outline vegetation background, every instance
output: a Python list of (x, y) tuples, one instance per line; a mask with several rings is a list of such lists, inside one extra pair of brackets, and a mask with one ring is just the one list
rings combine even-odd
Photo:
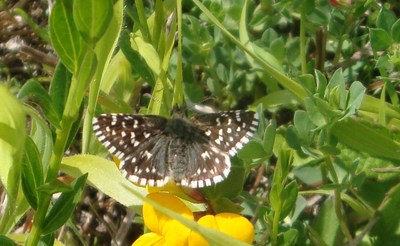
[[(173, 104), (206, 104), (222, 110), (250, 108), (263, 116), (256, 136), (233, 160), (234, 166), (228, 179), (215, 188), (200, 191), (215, 212), (227, 211), (244, 214), (255, 226), (254, 245), (396, 245), (400, 237), (399, 132), (400, 6), (398, 1), (329, 0), (233, 1), (159, 1), (92, 1), (76, 0), (40, 1), (4, 1), (0, 2), (0, 155), (2, 160), (0, 164), (0, 244), (54, 245), (129, 245), (144, 232), (141, 208), (146, 190), (124, 180), (92, 133), (91, 120), (97, 114), (115, 112), (152, 114), (169, 116)], [(223, 245), (230, 241), (228, 236), (216, 234), (206, 238)], [(195, 230), (205, 235), (201, 227)]]

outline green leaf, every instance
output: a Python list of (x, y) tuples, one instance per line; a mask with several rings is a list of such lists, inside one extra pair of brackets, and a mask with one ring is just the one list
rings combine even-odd
[(41, 162), (43, 166), (44, 173), (46, 173), (53, 149), (53, 141), (52, 134), (49, 128), (47, 123), (41, 117), (39, 113), (32, 107), (28, 105), (24, 105), (25, 112), (31, 117), (31, 129), (30, 136), (34, 142), (39, 152), (39, 156), (41, 157)]
[(385, 193), (385, 197), (383, 201), (381, 206), (378, 211), (379, 215), (379, 219), (376, 224), (371, 231), (371, 236), (377, 237), (377, 245), (389, 245), (396, 241), (398, 237), (398, 231), (400, 218), (400, 214), (393, 211), (397, 211), (398, 205), (400, 201), (400, 186), (395, 184), (389, 191)]
[(392, 42), (389, 33), (382, 29), (376, 28), (370, 28), (369, 31), (370, 38), (372, 50), (376, 52), (385, 50), (390, 46)]
[(290, 92), (286, 90), (278, 90), (280, 91), (271, 92), (257, 100), (256, 102), (251, 105), (251, 107), (255, 107), (260, 104), (265, 108), (271, 109), (275, 108), (279, 108), (281, 107), (294, 105), (299, 103), (296, 97)]
[(55, 239), (56, 233), (54, 232), (52, 233), (50, 233), (40, 238), (40, 240), (38, 246), (58, 246), (55, 243)]
[(22, 187), (26, 198), (33, 209), (36, 210), (39, 202), (39, 195), (38, 188), (42, 185), (44, 181), (43, 168), (41, 161), (39, 152), (33, 140), (28, 136), (25, 143), (25, 152), (24, 159), (22, 165)]
[(265, 152), (262, 144), (253, 140), (249, 142), (238, 152), (238, 157), (243, 160), (249, 161), (255, 159), (261, 158), (265, 158), (266, 157), (266, 153)]
[(398, 43), (400, 43), (400, 19), (398, 19), (393, 25), (391, 29), (391, 35), (393, 42)]
[(334, 105), (338, 108), (340, 109), (344, 109), (346, 104), (347, 96), (347, 92), (345, 88), (345, 81), (342, 69), (337, 69), (334, 73), (328, 84), (327, 89), (329, 89), (325, 91), (325, 99), (327, 99), (329, 103)]
[(239, 214), (242, 210), (243, 208), (235, 202), (232, 201), (232, 200), (225, 197), (218, 197), (220, 198), (210, 200), (210, 204), (212, 208), (213, 211), (218, 214), (219, 213), (227, 212), (228, 213), (234, 213)]
[(38, 81), (31, 79), (24, 84), (19, 91), (17, 98), (21, 100), (25, 99), (30, 98), (37, 102), (41, 107), (44, 113), (53, 126), (59, 126), (61, 115), (59, 115), (57, 111), (54, 107), (53, 103), (50, 97), (47, 92)]
[[(224, 197), (234, 199), (242, 192), (244, 183), (246, 178), (244, 164), (239, 162), (237, 158), (232, 158), (231, 161), (232, 163), (231, 170), (227, 178), (223, 181), (214, 186), (205, 187), (203, 190), (203, 194), (209, 199), (214, 201), (219, 198)], [(220, 204), (216, 203), (216, 208), (217, 210)], [(223, 206), (218, 210), (223, 212)]]
[(123, 205), (129, 207), (136, 207), (137, 211), (140, 211), (140, 206), (142, 205), (142, 201), (133, 196), (127, 196), (128, 190), (132, 189), (144, 196), (147, 193), (145, 189), (134, 185), (124, 178), (116, 166), (114, 162), (92, 155), (77, 155), (75, 156), (63, 158), (60, 170), (72, 176), (77, 177), (85, 173), (89, 173), (88, 180), (88, 184), (95, 187), (109, 196), (116, 200)]
[(272, 210), (276, 213), (279, 213), (281, 210), (282, 201), (280, 197), (280, 195), (279, 186), (278, 188), (275, 184), (274, 186), (272, 186), (269, 196), (269, 198)]
[(337, 137), (339, 141), (348, 146), (354, 149), (365, 152), (373, 156), (395, 160), (400, 160), (400, 152), (398, 151), (400, 148), (400, 144), (394, 140), (390, 135), (386, 134), (382, 134), (382, 132), (377, 130), (372, 126), (364, 122), (355, 119), (347, 118), (346, 120), (342, 121), (336, 123), (332, 129), (332, 133)]
[(58, 113), (58, 115), (62, 115), (63, 113), (69, 90), (71, 83), (72, 73), (66, 68), (64, 64), (60, 62), (57, 66), (56, 68), (50, 84), (49, 93), (55, 109)]
[(64, 183), (57, 179), (52, 180), (52, 181), (45, 183), (36, 189), (40, 192), (46, 193), (52, 195), (56, 193), (63, 192), (68, 192), (72, 191), (72, 190), (71, 186)]
[(312, 94), (314, 94), (316, 91), (315, 81), (314, 77), (310, 74), (305, 74), (298, 77), (300, 84), (308, 91)]
[(1, 100), (0, 115), (0, 154), (1, 158), (0, 171), (0, 182), (5, 190), (7, 195), (7, 203), (2, 209), (2, 217), (0, 221), (0, 234), (8, 233), (13, 228), (16, 218), (17, 220), (26, 207), (26, 202), (20, 194), (20, 188), (21, 158), (23, 153), (25, 138), (25, 114), (20, 103), (8, 90), (3, 83), (0, 83), (0, 96)]
[(317, 218), (313, 226), (312, 226), (315, 231), (322, 237), (323, 242), (327, 245), (339, 245), (338, 238), (338, 234), (340, 231), (339, 223), (334, 207), (333, 200), (328, 198), (322, 205)]
[(152, 71), (143, 58), (143, 57), (140, 56), (139, 52), (132, 49), (131, 46), (129, 35), (126, 31), (122, 31), (121, 34), (119, 42), (119, 47), (120, 45), (121, 50), (127, 59), (130, 63), (134, 72), (138, 73), (143, 79), (149, 83), (149, 84), (154, 86), (155, 82)]
[(84, 39), (89, 43), (96, 43), (105, 32), (109, 24), (113, 14), (112, 7), (113, 9), (113, 1), (109, 0), (96, 1), (78, 0), (74, 0), (73, 3), (73, 17), (77, 28)]
[(276, 130), (276, 122), (275, 120), (271, 120), (267, 127), (266, 127), (263, 138), (263, 147), (266, 154), (266, 156), (271, 156), (273, 153), (273, 149), (275, 140)]
[(1, 158), (0, 173), (0, 180), (7, 192), (9, 199), (13, 200), (18, 195), (18, 189), (20, 170), (21, 166), (20, 159), (22, 156), (25, 139), (25, 114), (19, 101), (12, 95), (8, 91), (4, 84), (0, 83), (0, 96), (1, 100), (0, 115), (0, 154)]
[(319, 70), (315, 70), (315, 78), (317, 89), (317, 97), (322, 98), (324, 97), (325, 91), (328, 83), (327, 82), (326, 78)]
[(279, 234), (278, 239), (278, 245), (283, 245), (287, 246), (294, 245), (292, 246), (297, 245), (297, 241), (299, 236), (299, 231), (295, 229), (290, 229), (288, 230), (283, 232)]
[(52, 232), (64, 225), (71, 215), (74, 210), (76, 205), (79, 201), (87, 178), (87, 173), (74, 180), (71, 184), (73, 191), (61, 193), (61, 195), (50, 210), (46, 216), (43, 225), (43, 234), (47, 234)]
[(293, 125), (289, 125), (285, 133), (285, 135), (286, 143), (292, 148), (296, 150), (300, 150), (301, 148), (302, 143), (300, 138), (299, 137), (298, 133), (296, 129)]
[(297, 132), (298, 136), (301, 140), (301, 143), (307, 146), (310, 144), (314, 136), (313, 129), (315, 127), (312, 123), (306, 111), (298, 110), (295, 113), (293, 122)]
[(319, 108), (315, 105), (313, 100), (310, 98), (306, 98), (304, 103), (307, 110), (307, 112), (309, 116), (309, 118), (313, 124), (319, 127), (325, 126), (327, 123), (327, 122), (323, 114), (321, 113)]
[(281, 195), (283, 202), (282, 207), (282, 211), (280, 215), (280, 219), (284, 219), (293, 209), (296, 203), (298, 192), (298, 186), (296, 181), (294, 180), (288, 184), (284, 187), (283, 194)]
[(3, 235), (0, 235), (0, 245), (5, 246), (17, 246), (18, 244), (14, 242), (14, 241), (7, 237)]
[(348, 98), (346, 109), (347, 113), (342, 117), (353, 115), (356, 111), (361, 105), (363, 100), (366, 89), (361, 82), (356, 81), (351, 84), (351, 85), (349, 89), (349, 93)]
[(56, 51), (61, 60), (68, 69), (74, 73), (78, 70), (81, 59), (83, 47), (85, 46), (81, 37), (73, 21), (73, 11), (72, 13), (73, 5), (73, 1), (67, 0), (60, 0), (55, 2), (50, 17), (49, 24), (50, 36), (52, 43), (53, 47)]
[(396, 22), (397, 18), (395, 14), (390, 10), (389, 10), (384, 7), (382, 7), (377, 18), (376, 24), (378, 28), (385, 30), (388, 33), (390, 33), (392, 27), (395, 22)]

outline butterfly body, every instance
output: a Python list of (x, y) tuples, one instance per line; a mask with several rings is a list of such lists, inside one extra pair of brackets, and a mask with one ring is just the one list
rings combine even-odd
[(246, 111), (231, 111), (227, 112), (194, 116), (189, 120), (179, 115), (175, 115), (170, 119), (159, 116), (148, 115), (109, 114), (96, 117), (93, 121), (93, 129), (100, 142), (108, 149), (110, 153), (121, 159), (120, 168), (127, 179), (140, 185), (161, 186), (172, 180), (177, 184), (194, 188), (199, 188), (216, 184), (228, 176), (231, 164), (229, 156), (233, 156), (250, 139), (258, 124), (257, 116), (254, 112)]

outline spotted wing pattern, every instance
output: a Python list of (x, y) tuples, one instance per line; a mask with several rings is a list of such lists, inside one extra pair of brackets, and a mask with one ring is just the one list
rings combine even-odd
[(229, 156), (233, 156), (250, 140), (258, 125), (258, 117), (256, 113), (249, 111), (227, 111), (229, 112), (216, 113), (193, 116), (190, 120), (173, 116), (170, 120), (160, 116), (146, 115), (112, 114), (101, 115), (93, 119), (93, 126), (94, 132), (98, 139), (110, 152), (121, 160), (120, 167), (126, 178), (139, 185), (162, 186), (171, 180), (180, 185), (196, 188), (214, 185), (227, 177), (229, 173), (231, 164)]

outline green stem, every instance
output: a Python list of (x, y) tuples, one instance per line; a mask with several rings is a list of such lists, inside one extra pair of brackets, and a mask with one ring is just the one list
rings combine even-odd
[(144, 7), (143, 0), (136, 0), (135, 3), (137, 9), (137, 13), (139, 18), (140, 26), (143, 36), (144, 40), (149, 43), (152, 43), (149, 28), (147, 24), (147, 21), (145, 12)]
[[(50, 162), (49, 168), (46, 179), (46, 182), (49, 182), (53, 180), (57, 177), (60, 165), (71, 128), (74, 120), (69, 118), (64, 120), (63, 128), (56, 131), (56, 139), (53, 151)], [(26, 245), (31, 246), (37, 245), (39, 241), (42, 234), (42, 230), (44, 221), (49, 207), (52, 195), (44, 192), (40, 194), (39, 201), (40, 201), (39, 205), (35, 214), (35, 217), (33, 222), (32, 229), (26, 242)]]
[(274, 211), (273, 223), (272, 230), (272, 245), (278, 245), (278, 239), (279, 228), (279, 224), (280, 214), (281, 210), (280, 209), (276, 211)]
[(350, 244), (353, 240), (349, 229), (347, 226), (345, 217), (343, 215), (343, 207), (341, 201), (341, 191), (338, 177), (334, 169), (333, 164), (331, 158), (333, 157), (329, 156), (326, 159), (327, 167), (332, 177), (334, 184), (338, 184), (338, 188), (334, 188), (334, 201), (335, 211), (338, 219), (341, 226), (341, 229), (348, 241)]
[(174, 92), (173, 105), (177, 105), (181, 106), (183, 103), (183, 90), (182, 59), (182, 1), (178, 0), (176, 5), (177, 11), (178, 36), (178, 57), (176, 73), (176, 78), (174, 86)]
[(300, 52), (301, 64), (301, 68), (302, 74), (306, 74), (307, 72), (307, 68), (306, 49), (306, 43), (305, 32), (306, 26), (305, 28), (306, 20), (306, 16), (305, 12), (307, 3), (305, 1), (301, 9), (300, 26)]
[(84, 118), (83, 128), (82, 139), (82, 154), (84, 154), (88, 153), (89, 144), (92, 130), (92, 123), (91, 123), (94, 116), (96, 106), (99, 92), (100, 82), (101, 78), (102, 77), (98, 76), (97, 80), (90, 84), (89, 95), (87, 110), (86, 114)]

